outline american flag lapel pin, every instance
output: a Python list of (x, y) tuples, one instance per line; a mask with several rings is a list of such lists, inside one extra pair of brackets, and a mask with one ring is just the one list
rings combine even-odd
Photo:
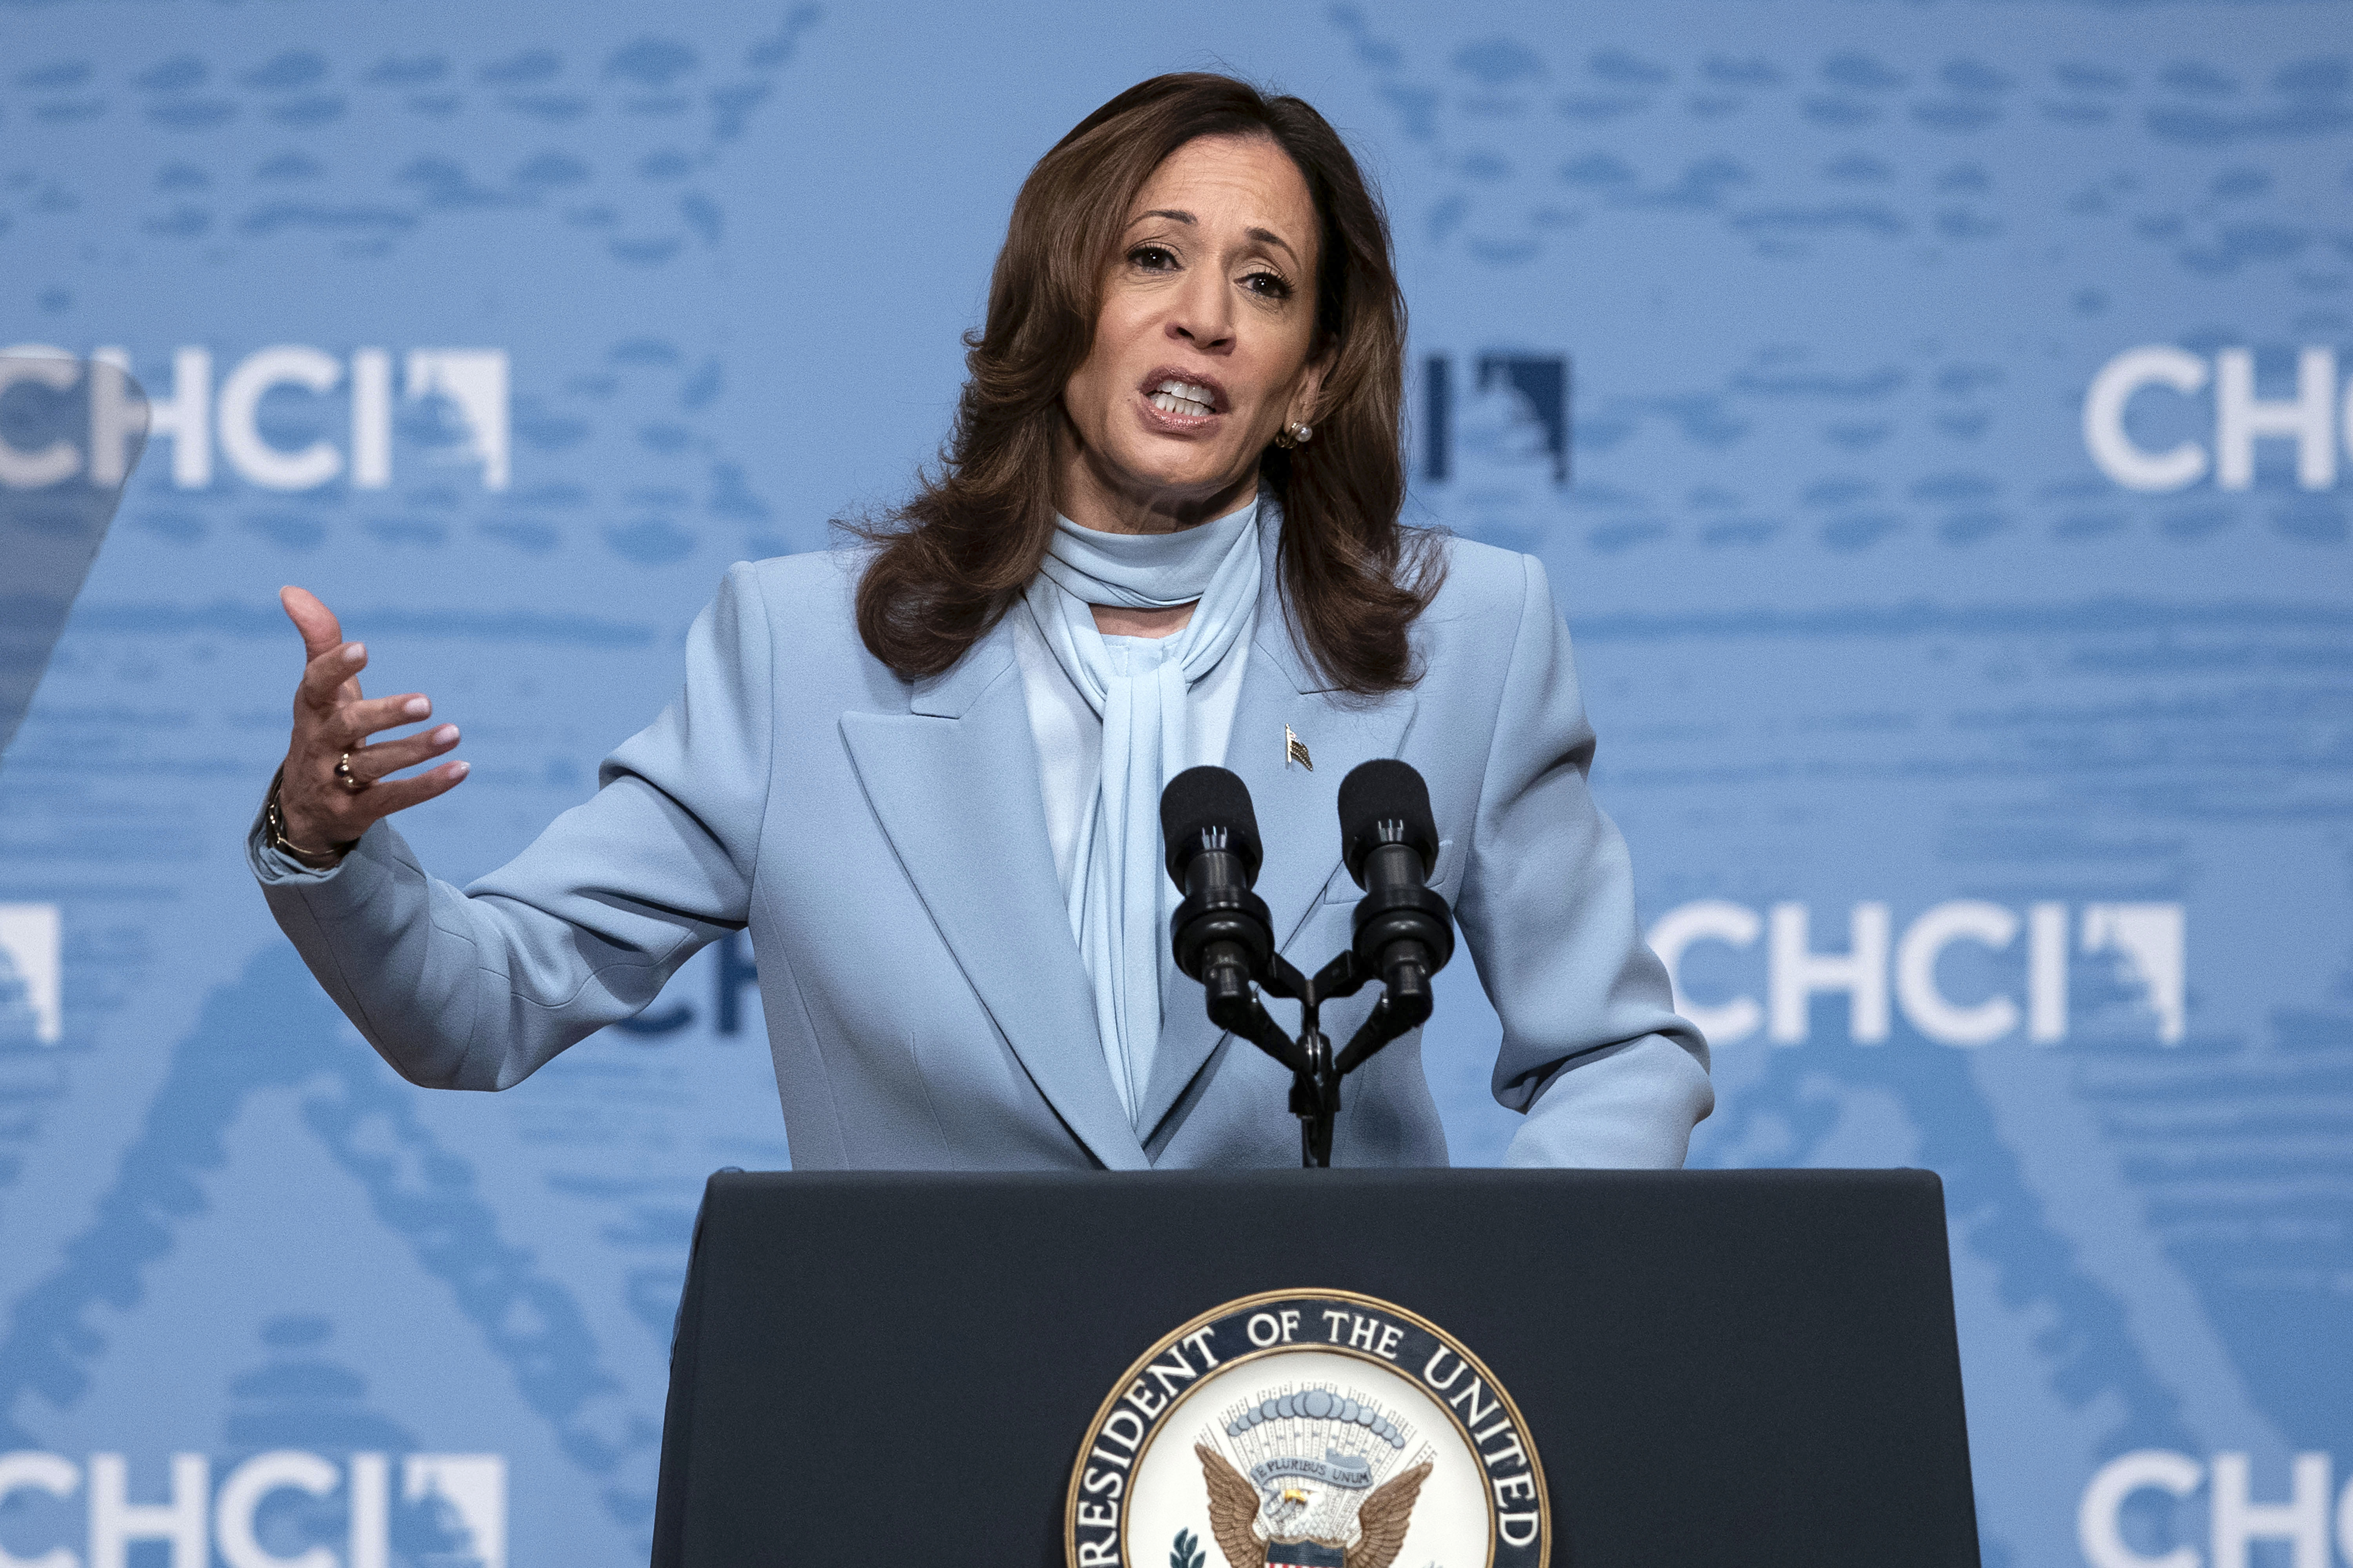
[(1285, 731), (1286, 768), (1295, 763), (1312, 772), (1313, 763), (1309, 750), (1286, 722)]

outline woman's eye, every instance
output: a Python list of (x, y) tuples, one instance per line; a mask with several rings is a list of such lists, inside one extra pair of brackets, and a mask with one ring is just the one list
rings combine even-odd
[(1242, 281), (1244, 287), (1271, 300), (1282, 300), (1289, 298), (1292, 292), (1290, 285), (1277, 274), (1262, 271), (1248, 275)]
[(1176, 266), (1176, 258), (1170, 251), (1156, 246), (1140, 247), (1130, 253), (1129, 258), (1132, 264), (1149, 270), (1167, 269)]

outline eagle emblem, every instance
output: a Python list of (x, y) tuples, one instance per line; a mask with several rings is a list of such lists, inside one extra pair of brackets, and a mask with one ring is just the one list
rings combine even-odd
[(1366, 1295), (1337, 1290), (1272, 1290), (1224, 1302), (1170, 1331), (1122, 1373), (1082, 1437), (1065, 1500), (1064, 1568), (1434, 1568), (1439, 1563), (1489, 1568), (1550, 1568), (1549, 1505), (1531, 1433), (1493, 1373), (1449, 1333), (1405, 1309)]
[(1211, 1533), (1231, 1568), (1388, 1568), (1402, 1548), (1419, 1490), (1433, 1468), (1429, 1457), (1391, 1475), (1404, 1457), (1409, 1436), (1377, 1405), (1335, 1388), (1317, 1385), (1227, 1413), (1223, 1434), (1250, 1468), (1246, 1472), (1208, 1441), (1194, 1446), (1207, 1486)]

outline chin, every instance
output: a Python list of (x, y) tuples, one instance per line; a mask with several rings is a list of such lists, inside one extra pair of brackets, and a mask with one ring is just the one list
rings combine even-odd
[(1192, 493), (1207, 498), (1244, 480), (1254, 471), (1254, 465), (1241, 463), (1237, 458), (1226, 457), (1222, 459), (1194, 448), (1170, 453), (1162, 443), (1154, 442), (1142, 451), (1123, 455), (1121, 466), (1149, 489)]

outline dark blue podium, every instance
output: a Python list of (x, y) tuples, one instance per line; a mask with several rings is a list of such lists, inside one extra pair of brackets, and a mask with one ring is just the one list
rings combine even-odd
[(1137, 1355), (1193, 1315), (1256, 1292), (1307, 1289), (1362, 1292), (1431, 1319), (1472, 1346), (1518, 1401), (1550, 1485), (1553, 1562), (1580, 1568), (1974, 1568), (1978, 1559), (1940, 1183), (1921, 1172), (1568, 1173), (1346, 1170), (1050, 1175), (720, 1173), (707, 1190), (675, 1340), (652, 1561), (659, 1568), (905, 1562), (1046, 1568), (1065, 1563), (1063, 1508), (1080, 1441), (1108, 1393)]

